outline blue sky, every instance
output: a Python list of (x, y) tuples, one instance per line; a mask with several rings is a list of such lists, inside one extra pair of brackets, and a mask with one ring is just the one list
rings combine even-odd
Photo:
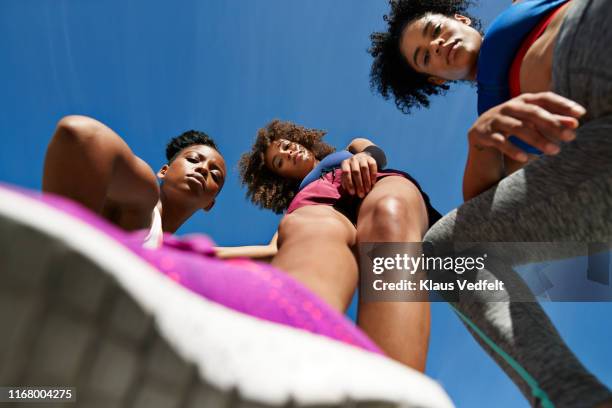
[[(204, 130), (216, 139), (231, 172), (214, 211), (193, 217), (178, 233), (207, 233), (223, 246), (266, 243), (274, 232), (280, 217), (248, 204), (237, 178), (236, 163), (241, 153), (248, 150), (258, 129), (275, 117), (330, 131), (327, 141), (342, 148), (355, 136), (369, 137), (387, 151), (390, 166), (408, 171), (417, 178), (442, 213), (461, 204), (460, 186), (466, 152), (466, 132), (476, 115), (475, 89), (468, 85), (455, 86), (447, 97), (435, 99), (432, 108), (403, 116), (393, 104), (370, 92), (368, 78), (371, 59), (367, 52), (370, 32), (383, 28), (382, 15), (387, 11), (387, 1), (313, 0), (304, 1), (258, 0), (185, 0), (178, 2), (143, 0), (80, 1), (76, 0), (7, 0), (0, 2), (0, 88), (4, 97), (0, 100), (0, 180), (39, 190), (45, 148), (57, 121), (66, 114), (86, 114), (103, 121), (124, 137), (135, 153), (156, 169), (164, 163), (164, 146), (168, 139), (190, 128)], [(445, 304), (434, 304), (428, 374), (442, 383), (458, 406), (526, 407), (526, 403), (515, 387), (481, 350)], [(567, 341), (585, 364), (607, 384), (612, 386), (612, 324), (612, 304), (547, 303), (545, 307)], [(473, 11), (487, 22), (507, 6), (510, 0), (486, 0)]]

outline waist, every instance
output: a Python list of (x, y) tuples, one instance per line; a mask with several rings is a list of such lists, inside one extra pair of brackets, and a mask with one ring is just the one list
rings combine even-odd
[(568, 1), (547, 14), (528, 36), (523, 43), (512, 64), (509, 74), (510, 96), (514, 97), (524, 93), (549, 91), (551, 87), (553, 52), (559, 32), (568, 9), (573, 1)]

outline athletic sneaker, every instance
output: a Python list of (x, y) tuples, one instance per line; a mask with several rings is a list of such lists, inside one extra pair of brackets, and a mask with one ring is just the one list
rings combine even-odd
[(178, 284), (119, 242), (113, 234), (57, 208), (30, 194), (0, 187), (0, 367), (0, 386), (49, 386), (74, 387), (77, 407), (227, 407), (325, 406), (336, 407), (450, 407), (452, 403), (439, 385), (427, 377), (377, 353), (318, 334), (268, 321), (228, 308)]

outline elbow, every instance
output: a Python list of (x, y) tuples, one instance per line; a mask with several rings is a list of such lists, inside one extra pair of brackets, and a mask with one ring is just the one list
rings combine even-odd
[(354, 144), (366, 144), (370, 145), (373, 144), (369, 139), (363, 138), (355, 138), (351, 140), (351, 145)]
[(57, 124), (54, 139), (66, 143), (72, 143), (85, 144), (93, 142), (97, 138), (100, 133), (99, 131), (103, 128), (102, 124), (94, 119), (85, 116), (75, 115), (64, 116)]
[(354, 154), (361, 152), (366, 148), (374, 144), (373, 142), (365, 138), (354, 138), (350, 143), (347, 150)]

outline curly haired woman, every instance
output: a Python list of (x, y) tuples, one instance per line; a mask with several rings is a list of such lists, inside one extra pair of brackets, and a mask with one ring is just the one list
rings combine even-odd
[[(428, 106), (430, 96), (445, 90), (447, 80), (477, 80), (479, 90), (479, 117), (468, 133), (469, 149), (464, 181), (464, 204), (444, 217), (428, 231), (424, 239), (433, 243), (434, 256), (457, 256), (456, 242), (612, 242), (612, 165), (611, 112), (612, 77), (610, 55), (612, 2), (604, 0), (534, 0), (518, 2), (494, 22), (483, 40), (470, 18), (465, 17), (466, 1), (393, 1), (387, 33), (374, 35), (372, 80), (384, 96), (394, 93), (397, 106), (405, 111), (414, 106)], [(474, 336), (517, 384), (533, 406), (593, 406), (603, 401), (612, 406), (611, 391), (586, 370), (565, 344), (548, 318), (536, 301), (481, 302), (465, 295), (453, 304)], [(522, 252), (496, 264), (482, 274), (514, 276), (513, 267), (524, 263), (558, 259), (569, 254), (540, 254), (530, 259)], [(527, 154), (533, 146), (546, 154), (526, 165)], [(513, 135), (525, 143), (517, 143)], [(515, 47), (507, 46), (511, 39)]]
[(569, 0), (519, 0), (496, 18), (483, 38), (480, 21), (466, 12), (474, 2), (470, 0), (390, 0), (391, 11), (385, 18), (388, 31), (372, 33), (370, 53), (374, 58), (371, 73), (371, 83), (386, 99), (392, 95), (398, 108), (407, 114), (412, 107), (428, 107), (430, 96), (440, 94), (449, 89), (448, 82), (461, 80), (477, 82), (479, 89), (479, 114), (519, 93), (551, 91), (553, 52), (564, 19), (573, 2)]
[[(603, 0), (518, 0), (495, 19), (483, 37), (479, 21), (466, 12), (473, 2), (469, 0), (390, 0), (391, 10), (385, 17), (388, 30), (371, 34), (371, 54), (374, 58), (370, 77), (372, 86), (386, 98), (393, 96), (396, 106), (406, 114), (414, 107), (428, 107), (432, 95), (442, 94), (449, 89), (448, 83), (456, 80), (476, 82), (478, 89), (478, 112), (479, 116), (516, 96), (552, 91), (587, 108), (581, 123), (601, 117), (610, 111), (609, 101), (602, 97), (610, 87), (612, 74), (609, 61), (601, 58), (612, 38), (612, 30), (600, 30), (612, 16), (612, 4)], [(467, 200), (493, 186), (505, 175), (513, 173), (540, 154), (557, 155), (566, 141), (571, 141), (570, 134), (578, 122), (550, 118), (545, 112), (546, 106), (530, 106), (532, 117), (526, 117), (524, 109), (507, 109), (506, 120), (493, 125), (494, 137), (480, 138), (469, 136), (469, 155), (464, 180), (464, 195)], [(551, 121), (553, 128), (542, 126), (534, 131), (524, 130), (520, 124), (535, 121)], [(566, 137), (558, 138), (555, 128), (567, 128)], [(484, 155), (475, 149), (486, 151), (485, 163), (470, 158)], [(487, 177), (482, 176), (483, 171), (488, 173)]]
[[(242, 180), (248, 189), (247, 194), (255, 204), (279, 213), (287, 211), (278, 228), (278, 250), (271, 263), (285, 271), (311, 289), (338, 311), (344, 311), (348, 306), (358, 281), (357, 261), (353, 252), (358, 242), (420, 242), (424, 232), (440, 217), (414, 179), (405, 173), (393, 170), (382, 170), (386, 160), (383, 151), (367, 139), (354, 139), (345, 151), (334, 152), (334, 148), (323, 141), (324, 131), (305, 128), (292, 123), (276, 120), (259, 130), (253, 149), (241, 157), (240, 166)], [(424, 371), (429, 333), (429, 305), (425, 302), (361, 302), (358, 314), (359, 325), (389, 356), (418, 370)]]
[[(473, 2), (468, 0), (390, 0), (391, 11), (385, 18), (388, 31), (371, 34), (372, 44), (370, 52), (374, 59), (371, 72), (371, 85), (387, 98), (393, 95), (397, 107), (406, 114), (414, 107), (428, 107), (431, 96), (445, 93), (451, 81), (468, 81), (476, 83), (478, 88), (478, 115), (516, 96), (553, 90), (571, 99), (576, 99), (562, 90), (568, 78), (561, 75), (560, 68), (571, 63), (558, 56), (568, 54), (572, 41), (566, 40), (586, 6), (587, 0), (518, 0), (495, 19), (483, 37), (478, 20), (466, 12)], [(499, 125), (496, 130), (502, 136), (485, 140), (469, 140), (470, 155), (477, 144), (496, 157), (486, 163), (490, 177), (483, 178), (479, 173), (484, 165), (476, 169), (468, 166), (464, 179), (467, 200), (497, 183), (503, 174), (510, 174), (541, 154), (556, 155), (565, 139), (560, 139), (550, 132), (528, 132), (516, 133), (516, 122), (524, 119), (521, 112), (512, 112), (510, 120)], [(598, 62), (584, 60), (575, 52), (579, 62), (573, 62), (581, 73), (587, 72), (582, 68)], [(591, 7), (604, 15), (612, 14), (611, 7), (602, 3)], [(556, 127), (573, 126), (557, 121)], [(582, 33), (583, 41), (593, 41)], [(589, 105), (577, 100), (590, 112)], [(584, 21), (594, 27), (596, 22)], [(553, 65), (553, 50), (557, 56)]]

